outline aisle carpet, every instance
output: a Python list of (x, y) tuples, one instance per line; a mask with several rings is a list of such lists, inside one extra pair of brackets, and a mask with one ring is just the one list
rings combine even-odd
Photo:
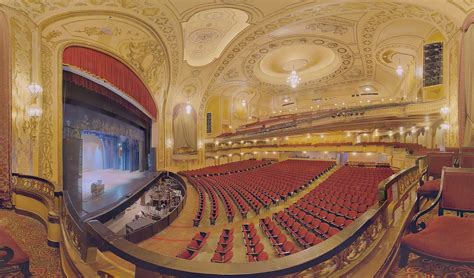
[(34, 277), (45, 277), (50, 278), (63, 277), (60, 265), (60, 256), (59, 249), (49, 247), (47, 244), (47, 235), (45, 227), (38, 221), (32, 218), (16, 214), (13, 210), (0, 210), (0, 226), (4, 229), (14, 238), (17, 243), (30, 257), (30, 271)]

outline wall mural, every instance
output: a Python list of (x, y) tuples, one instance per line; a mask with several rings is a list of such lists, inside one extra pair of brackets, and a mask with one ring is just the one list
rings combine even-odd
[(196, 112), (193, 108), (190, 110), (186, 109), (188, 103), (183, 103), (175, 105), (173, 112), (173, 127), (174, 149), (175, 154), (197, 154), (197, 136), (196, 132), (197, 116)]

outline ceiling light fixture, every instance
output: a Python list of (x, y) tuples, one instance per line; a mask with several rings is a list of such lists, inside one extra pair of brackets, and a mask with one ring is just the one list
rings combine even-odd
[(301, 80), (301, 79), (298, 75), (296, 71), (295, 72), (294, 67), (293, 65), (293, 69), (287, 79), (287, 83), (289, 84), (291, 88), (296, 88), (300, 82)]
[(400, 60), (399, 58), (399, 62), (396, 68), (396, 70), (395, 70), (397, 75), (401, 77), (403, 75), (404, 71), (403, 67), (401, 65)]

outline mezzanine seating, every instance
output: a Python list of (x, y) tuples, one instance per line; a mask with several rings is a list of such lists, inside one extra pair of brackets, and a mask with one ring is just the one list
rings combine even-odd
[(264, 245), (260, 242), (260, 238), (257, 234), (257, 231), (253, 223), (249, 223), (251, 224), (246, 224), (242, 225), (242, 232), (244, 244), (248, 261), (251, 262), (263, 261), (268, 259), (268, 254), (264, 250)]
[(211, 258), (211, 262), (220, 263), (225, 263), (230, 262), (233, 256), (232, 247), (233, 249), (233, 229), (223, 229), (216, 248), (213, 257)]
[[(473, 235), (474, 227), (474, 219), (451, 216), (442, 216), (445, 210), (455, 211), (461, 215), (465, 212), (474, 212), (474, 187), (471, 182), (474, 178), (474, 169), (468, 169), (444, 168), (439, 192), (434, 202), (425, 210), (418, 213), (413, 219), (410, 226), (413, 233), (405, 236), (402, 239), (400, 252), (401, 256), (399, 264), (401, 268), (407, 265), (409, 253), (412, 252), (421, 256), (450, 262), (470, 264), (474, 264), (474, 239)], [(424, 215), (436, 207), (439, 204), (438, 216), (427, 224), (423, 223), (417, 224), (418, 220)]]
[(195, 257), (196, 257), (200, 249), (205, 245), (210, 234), (209, 232), (197, 232), (191, 240), (186, 249), (179, 253), (176, 257), (184, 259), (191, 260)]

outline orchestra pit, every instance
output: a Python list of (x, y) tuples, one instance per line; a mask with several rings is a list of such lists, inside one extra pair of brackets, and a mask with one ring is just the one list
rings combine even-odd
[(219, 277), (474, 277), (474, 2), (466, 0), (321, 0), (0, 0), (0, 136), (0, 277), (102, 277), (106, 278)]

